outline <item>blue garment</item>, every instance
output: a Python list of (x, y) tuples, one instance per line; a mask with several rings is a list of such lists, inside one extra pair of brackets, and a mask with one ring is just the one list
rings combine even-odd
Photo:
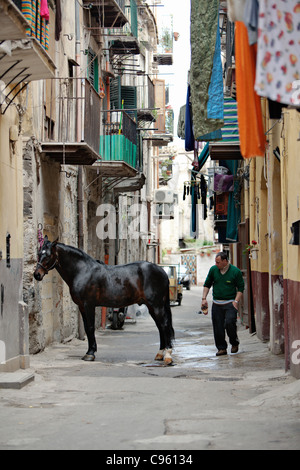
[(209, 97), (207, 105), (207, 119), (218, 119), (223, 120), (224, 116), (224, 111), (223, 104), (224, 100), (223, 85), (223, 72), (221, 58), (221, 43), (220, 34), (218, 28), (216, 36), (215, 50), (213, 60), (213, 65), (211, 79), (209, 87), (208, 92)]
[(203, 167), (207, 160), (209, 156), (209, 142), (207, 142), (207, 143), (201, 152), (201, 153), (198, 160), (199, 162), (199, 170), (197, 171), (200, 171), (202, 167)]
[(193, 130), (193, 126), (191, 109), (190, 96), (190, 85), (188, 86), (187, 95), (186, 105), (185, 124), (185, 150), (188, 151), (193, 151), (195, 142)]

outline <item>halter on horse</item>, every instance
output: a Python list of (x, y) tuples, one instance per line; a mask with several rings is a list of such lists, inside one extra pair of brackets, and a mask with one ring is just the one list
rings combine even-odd
[(174, 331), (172, 325), (172, 316), (169, 304), (169, 280), (163, 269), (156, 265), (148, 262), (139, 262), (117, 266), (108, 266), (97, 261), (81, 250), (55, 241), (51, 243), (46, 235), (43, 244), (38, 254), (38, 260), (34, 275), (36, 281), (42, 281), (43, 277), (51, 270), (55, 268), (69, 287), (72, 300), (79, 306), (88, 340), (88, 351), (82, 359), (86, 361), (94, 361), (97, 348), (95, 333), (95, 306), (112, 307), (123, 307), (135, 304), (145, 304), (159, 331), (160, 339), (160, 349), (156, 356), (156, 360), (164, 360), (167, 365), (172, 364), (172, 341), (174, 337)]

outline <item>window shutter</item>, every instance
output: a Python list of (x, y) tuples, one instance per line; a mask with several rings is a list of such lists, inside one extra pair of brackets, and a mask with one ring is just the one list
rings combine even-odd
[(110, 79), (110, 105), (111, 109), (121, 109), (121, 83), (120, 78), (119, 76), (114, 79)]
[[(110, 103), (111, 109), (122, 109), (122, 102), (124, 99), (124, 104), (123, 108), (127, 110), (126, 113), (130, 115), (131, 117), (137, 121), (137, 110), (136, 112), (137, 104), (137, 91), (136, 87), (132, 86), (121, 86), (121, 77), (116, 77), (115, 79), (111, 79), (110, 84)], [(134, 111), (127, 111), (131, 109)]]
[(93, 86), (98, 93), (99, 91), (99, 76), (98, 63), (98, 59), (92, 49), (89, 48), (88, 53), (88, 79), (89, 81)]
[(136, 111), (137, 105), (137, 91), (136, 87), (132, 86), (122, 86), (121, 89), (121, 103), (124, 99), (124, 109), (133, 109), (133, 111), (126, 111), (129, 115), (137, 121), (137, 109)]

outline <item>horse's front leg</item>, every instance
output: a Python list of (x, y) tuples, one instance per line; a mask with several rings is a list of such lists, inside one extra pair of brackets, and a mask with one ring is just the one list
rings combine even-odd
[(82, 360), (87, 361), (95, 361), (95, 353), (97, 350), (97, 346), (95, 336), (95, 308), (85, 303), (84, 307), (84, 311), (82, 308), (81, 312), (83, 320), (84, 326), (88, 341), (88, 350), (86, 354), (82, 358)]

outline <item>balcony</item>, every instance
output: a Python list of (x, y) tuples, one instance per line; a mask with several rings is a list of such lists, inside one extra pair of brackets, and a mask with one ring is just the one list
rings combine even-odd
[(172, 17), (166, 15), (163, 19), (163, 23), (162, 28), (159, 33), (159, 42), (157, 50), (154, 54), (153, 58), (154, 62), (154, 65), (159, 66), (167, 65), (168, 66), (173, 65), (173, 22)]
[(129, 178), (137, 176), (139, 171), (139, 163), (137, 145), (137, 127), (135, 121), (125, 112), (110, 112), (108, 120), (104, 125), (104, 133), (100, 137), (100, 152), (101, 160), (100, 169), (103, 176), (110, 177), (116, 176)]
[(114, 26), (107, 29), (105, 34), (110, 40), (110, 59), (114, 69), (115, 69), (116, 75), (120, 74), (116, 64), (121, 64), (129, 55), (138, 55), (140, 52), (140, 48), (138, 40), (138, 15), (137, 4), (135, 0), (130, 0), (130, 5), (125, 6), (125, 11), (126, 17), (130, 20), (120, 30)]
[(101, 98), (87, 79), (80, 79), (80, 97), (74, 97), (76, 79), (60, 79), (58, 82), (58, 88), (57, 92), (59, 105), (56, 114), (58, 117), (58, 121), (55, 125), (56, 130), (55, 134), (55, 138), (42, 142), (42, 153), (47, 156), (52, 160), (61, 164), (72, 165), (91, 165), (100, 158), (99, 152), (100, 138), (100, 120)]
[(138, 144), (136, 123), (125, 111), (109, 111), (104, 126), (104, 131), (100, 138), (100, 149), (101, 161), (93, 165), (99, 172), (103, 178), (103, 186), (104, 190), (113, 188), (115, 192), (127, 192), (136, 191), (142, 188), (145, 183), (145, 177), (142, 172), (143, 163), (142, 162), (142, 154)]
[(98, 1), (83, 0), (84, 7), (90, 10), (92, 16), (99, 28), (100, 27), (110, 28), (112, 27), (116, 28), (120, 28), (124, 26), (128, 21), (125, 11), (125, 0), (96, 0)]
[[(36, 80), (53, 78), (55, 75), (55, 65), (47, 52), (48, 44), (47, 26), (45, 21), (37, 17), (31, 17), (30, 22), (13, 1), (9, 0), (0, 0), (0, 80), (2, 84), (0, 96), (1, 113), (4, 114), (9, 106), (28, 82)], [(39, 37), (33, 36), (32, 31), (39, 23)], [(22, 86), (21, 82), (26, 82)]]

